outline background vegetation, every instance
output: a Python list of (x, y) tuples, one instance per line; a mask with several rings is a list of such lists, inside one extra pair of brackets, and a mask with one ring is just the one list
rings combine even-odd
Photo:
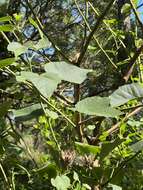
[(143, 81), (143, 40), (143, 32), (142, 13), (138, 11), (143, 5), (136, 0), (98, 0), (94, 1), (82, 0), (30, 0), (12, 0), (8, 1), (0, 1), (0, 186), (1, 190), (48, 190), (52, 189), (63, 190), (71, 189), (76, 190), (143, 190), (143, 135), (142, 131), (143, 121), (142, 115)]

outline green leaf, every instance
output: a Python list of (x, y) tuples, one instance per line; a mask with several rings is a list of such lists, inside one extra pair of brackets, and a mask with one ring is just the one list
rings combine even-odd
[(19, 14), (15, 13), (14, 15), (13, 13), (13, 16), (17, 22), (21, 21), (24, 17), (24, 14)]
[(26, 121), (37, 117), (43, 114), (43, 110), (42, 109), (41, 104), (35, 104), (31, 106), (30, 106), (17, 110), (12, 110), (16, 120), (19, 121)]
[(4, 25), (0, 25), (0, 32), (9, 32), (13, 30), (14, 29), (14, 25), (10, 24), (6, 24)]
[(49, 75), (45, 73), (40, 75), (36, 74), (37, 73), (27, 72), (21, 72), (21, 74), (20, 79), (18, 76), (17, 79), (21, 81), (27, 80), (31, 82), (44, 97), (48, 97), (52, 96), (53, 92), (56, 90), (57, 86), (61, 81), (58, 77), (56, 78), (55, 78), (51, 75), (49, 73)]
[(122, 187), (112, 184), (110, 184), (107, 186), (112, 188), (112, 190), (122, 190)]
[(143, 140), (139, 141), (129, 147), (135, 152), (142, 151), (143, 149)]
[(51, 182), (51, 184), (55, 187), (56, 187), (57, 190), (66, 190), (70, 187), (71, 183), (70, 185), (70, 180), (67, 176), (63, 175), (61, 176), (57, 176), (54, 180), (52, 177)]
[(69, 64), (65, 62), (51, 62), (53, 63), (49, 63), (45, 65), (45, 69), (47, 73), (51, 73), (56, 76), (57, 76), (63, 80), (74, 83), (80, 84), (86, 79), (87, 75), (87, 73), (91, 72), (92, 70), (83, 69), (71, 64)]
[(122, 8), (121, 11), (122, 14), (129, 14), (131, 10), (131, 5), (129, 3), (125, 3)]
[(44, 37), (37, 42), (39, 43), (36, 43), (33, 47), (37, 50), (44, 48), (50, 48), (51, 44), (47, 38), (45, 37)]
[(6, 22), (12, 20), (12, 17), (10, 16), (5, 16), (0, 18), (0, 22)]
[(122, 113), (118, 110), (115, 110), (117, 109), (111, 107), (109, 102), (109, 98), (107, 97), (101, 97), (95, 96), (93, 97), (89, 97), (82, 100), (77, 103), (76, 106), (75, 105), (77, 111), (81, 113), (84, 113), (88, 115), (93, 115), (109, 117), (115, 117), (120, 115)]
[(17, 57), (22, 54), (25, 53), (28, 49), (29, 48), (17, 42), (11, 42), (8, 46), (8, 48), (7, 46), (8, 51), (14, 52), (15, 56), (16, 57)]
[(116, 107), (124, 104), (131, 100), (136, 99), (134, 98), (139, 98), (143, 97), (143, 86), (141, 84), (137, 83), (133, 83), (131, 84), (125, 85), (118, 88), (110, 97), (110, 103), (112, 107)]
[(83, 183), (82, 186), (89, 190), (91, 190), (91, 187), (87, 184)]
[(46, 109), (46, 112), (47, 116), (48, 116), (53, 119), (54, 119), (54, 120), (58, 118), (58, 114), (56, 112)]
[(100, 159), (104, 159), (107, 155), (108, 157), (108, 154), (112, 152), (115, 148), (121, 144), (121, 143), (125, 140), (117, 138), (114, 142), (103, 143), (101, 148)]
[(0, 103), (0, 117), (6, 116), (5, 115), (10, 107), (11, 105), (11, 103), (9, 102), (3, 102), (5, 103)]
[(77, 142), (75, 142), (75, 144), (77, 148), (81, 153), (86, 154), (91, 154), (98, 155), (96, 154), (100, 153), (100, 147), (99, 146), (95, 146), (83, 143)]
[(73, 178), (75, 181), (79, 181), (79, 179), (78, 175), (74, 170)]
[(48, 174), (48, 176), (50, 179), (56, 177), (57, 175), (57, 169), (55, 165), (53, 164), (46, 164), (48, 165), (44, 165), (43, 167), (36, 169), (33, 170), (34, 172), (39, 174), (41, 175), (44, 174), (42, 175), (47, 174)]
[(15, 58), (8, 58), (0, 60), (0, 68), (2, 68), (6, 66), (11, 65), (15, 60)]

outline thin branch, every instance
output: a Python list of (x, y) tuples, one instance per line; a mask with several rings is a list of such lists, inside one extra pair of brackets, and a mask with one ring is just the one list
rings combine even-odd
[(25, 154), (27, 152), (28, 155), (31, 159), (35, 167), (38, 167), (36, 162), (30, 150), (28, 145), (26, 143), (24, 139), (20, 133), (14, 128), (14, 125), (10, 117), (9, 116), (8, 114), (7, 117), (9, 121), (11, 128), (18, 138), (19, 137), (21, 139), (25, 147), (24, 152), (25, 150)]
[(141, 45), (141, 47), (137, 49), (133, 57), (130, 59), (127, 70), (123, 77), (123, 78), (125, 81), (126, 83), (129, 79), (129, 78), (131, 75), (133, 71), (134, 66), (136, 62), (136, 61), (142, 52), (143, 50), (143, 45)]
[(68, 122), (69, 123), (74, 127), (76, 127), (76, 125), (63, 113), (57, 108), (52, 104), (48, 101), (50, 100), (47, 100), (44, 96), (40, 95), (41, 99), (47, 104), (51, 107), (56, 111), (58, 112), (56, 113), (59, 113), (62, 117), (63, 115), (63, 119), (64, 117)]
[(96, 116), (92, 116), (94, 117), (90, 117), (80, 122), (79, 121), (79, 125), (83, 125), (89, 122), (90, 121), (92, 121), (98, 117)]
[(74, 105), (74, 102), (73, 102), (66, 98), (62, 95), (57, 93), (58, 92), (54, 92), (54, 95), (60, 99), (63, 100), (65, 104), (70, 105)]
[[(120, 42), (126, 53), (129, 54), (125, 44), (124, 43), (119, 37), (116, 33), (115, 31), (114, 33), (114, 31), (110, 26), (104, 19), (103, 22), (105, 26), (106, 26), (109, 31), (110, 31), (114, 38), (115, 43), (117, 38)], [(98, 12), (91, 3), (90, 1), (89, 4), (93, 10), (95, 14), (99, 17), (99, 13)], [(131, 56), (129, 55), (128, 55), (129, 57)]]
[(55, 144), (56, 144), (59, 151), (61, 152), (61, 149), (55, 134), (53, 128), (51, 124), (51, 121), (48, 121), (47, 116), (48, 116), (45, 109), (43, 104), (42, 103), (41, 101), (41, 105), (43, 110), (46, 117), (46, 121), (49, 125), (49, 127), (51, 131), (51, 133), (55, 142)]
[(45, 29), (44, 31), (43, 26), (40, 21), (37, 17), (33, 9), (33, 8), (29, 2), (29, 0), (25, 0), (27, 5), (32, 13), (34, 17), (34, 18), (36, 21), (40, 29), (43, 33), (48, 39), (52, 44), (53, 46), (56, 50), (64, 59), (70, 63), (72, 63), (72, 61), (70, 61), (68, 57), (65, 56), (65, 55), (60, 49), (54, 42), (53, 39), (51, 39), (47, 33), (46, 31), (45, 33)]
[[(104, 54), (112, 65), (113, 67), (117, 69), (117, 67), (106, 52), (103, 48), (101, 44), (99, 42), (95, 35), (93, 35), (93, 39), (94, 39), (96, 43), (99, 48)], [(91, 28), (88, 22), (88, 21), (80, 9), (80, 8), (76, 0), (75, 1), (75, 3), (79, 12), (83, 19), (86, 25), (90, 32), (92, 32)], [(83, 48), (84, 47), (81, 47), (81, 51)]]
[(143, 5), (143, 3), (138, 6), (137, 5), (137, 9), (141, 8)]
[(141, 21), (137, 11), (134, 4), (132, 0), (130, 0), (130, 3), (136, 18), (143, 32), (143, 25), (142, 21)]
[[(80, 67), (82, 60), (83, 59), (86, 52), (88, 48), (88, 46), (90, 42), (93, 37), (95, 32), (96, 32), (100, 25), (103, 21), (104, 18), (110, 9), (112, 5), (115, 1), (116, 0), (111, 0), (109, 4), (108, 5), (105, 10), (98, 19), (95, 25), (92, 30), (91, 30), (86, 18), (85, 17), (82, 13), (79, 7), (78, 6), (77, 1), (75, 0), (75, 3), (79, 11), (85, 22), (85, 23), (90, 30), (91, 31), (88, 37), (87, 38), (87, 39), (84, 46), (81, 48), (79, 56), (76, 61), (75, 60), (76, 65)], [(81, 114), (77, 112), (75, 112), (75, 117), (74, 115), (76, 127), (79, 138), (81, 142), (83, 141), (83, 137), (84, 135), (82, 129), (82, 125), (79, 125), (80, 122), (81, 124)], [(76, 84), (74, 86), (74, 99), (75, 105), (80, 99), (80, 85)], [(102, 51), (104, 51), (100, 44), (98, 42), (96, 38), (96, 42)], [(105, 51), (104, 53), (106, 53)]]
[(127, 115), (122, 119), (123, 120), (114, 125), (108, 130), (107, 129), (107, 133), (110, 135), (113, 134), (113, 133), (118, 131), (121, 124), (129, 119), (130, 117), (135, 115), (140, 112), (143, 107), (137, 107), (137, 108), (132, 111), (133, 112), (128, 113), (128, 115)]
[[(128, 69), (127, 69), (126, 73), (125, 73), (123, 78), (125, 81), (126, 82), (127, 82), (133, 71), (134, 66), (136, 62), (136, 61), (142, 52), (143, 50), (143, 45), (141, 45), (140, 48), (137, 49), (135, 54), (134, 55), (131, 59), (129, 63)], [(130, 0), (130, 3), (134, 13), (139, 24), (141, 28), (141, 29), (143, 33), (143, 25), (142, 21), (141, 21), (139, 16), (137, 12), (133, 2), (131, 1), (133, 0)]]
[(8, 190), (12, 190), (11, 189), (9, 182), (8, 177), (7, 177), (3, 167), (1, 163), (0, 164), (0, 169), (3, 175), (5, 181), (7, 185)]
[(80, 64), (82, 61), (88, 48), (90, 42), (94, 34), (97, 30), (103, 21), (104, 18), (107, 14), (115, 1), (116, 0), (111, 0), (109, 4), (107, 6), (104, 11), (99, 18), (96, 23), (89, 35), (86, 41), (85, 45), (82, 50), (82, 51), (78, 59), (77, 63)]

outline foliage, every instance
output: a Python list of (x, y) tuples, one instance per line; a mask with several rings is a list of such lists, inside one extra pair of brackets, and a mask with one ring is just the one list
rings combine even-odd
[[(9, 14), (0, 15), (0, 38), (1, 42), (0, 49), (0, 122), (0, 183), (1, 189), (16, 190), (44, 190), (49, 189), (66, 190), (70, 189), (79, 190), (89, 190), (93, 189), (116, 190), (142, 190), (143, 179), (142, 174), (143, 169), (142, 160), (143, 137), (142, 130), (143, 123), (142, 116), (143, 81), (142, 62), (142, 34), (143, 24), (137, 11), (138, 7), (137, 1), (124, 2), (111, 0), (107, 1), (78, 1), (74, 0), (62, 1), (57, 0), (27, 1), (12, 1), (0, 3), (0, 10), (6, 9)], [(132, 11), (135, 16), (133, 20)]]

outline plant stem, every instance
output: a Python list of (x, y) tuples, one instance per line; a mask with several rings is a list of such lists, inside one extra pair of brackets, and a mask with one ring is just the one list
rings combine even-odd
[(83, 48), (81, 53), (80, 54), (80, 55), (77, 62), (80, 64), (82, 61), (88, 48), (90, 42), (95, 32), (96, 32), (100, 25), (103, 21), (104, 18), (107, 14), (115, 1), (116, 0), (110, 0), (110, 2), (105, 9), (101, 15), (98, 19), (95, 25), (89, 35)]
[(5, 181), (9, 190), (11, 190), (11, 188), (7, 177), (5, 172), (1, 163), (0, 164), (0, 169), (3, 175)]
[(122, 162), (119, 166), (117, 171), (113, 173), (115, 174), (104, 183), (102, 184), (101, 185), (102, 188), (109, 184), (112, 180), (113, 178), (117, 176), (120, 171), (126, 166), (128, 162), (132, 160), (136, 157), (142, 152), (140, 151), (138, 151), (138, 152), (133, 155), (133, 156), (126, 160)]
[(48, 121), (46, 111), (43, 104), (41, 103), (42, 108), (46, 117), (47, 122), (49, 125), (53, 138), (56, 144), (59, 151), (61, 152), (61, 149), (57, 140), (52, 126), (50, 121)]
[(24, 0), (26, 1), (26, 3), (31, 11), (37, 23), (37, 25), (38, 25), (40, 29), (43, 33), (48, 39), (52, 44), (53, 46), (57, 51), (64, 59), (70, 63), (72, 63), (69, 59), (69, 58), (65, 56), (65, 55), (61, 50), (49, 36), (47, 33), (47, 32), (44, 31), (43, 26), (39, 19), (37, 17), (34, 11), (32, 6), (29, 2), (28, 0)]
[(56, 113), (58, 113), (62, 116), (74, 127), (76, 126), (68, 117), (57, 108), (47, 100), (44, 96), (40, 95), (41, 99), (51, 107), (56, 111), (58, 112)]

